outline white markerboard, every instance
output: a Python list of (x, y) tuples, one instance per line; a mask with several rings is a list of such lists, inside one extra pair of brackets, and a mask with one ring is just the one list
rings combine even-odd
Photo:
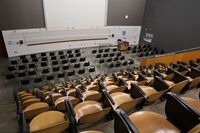
[(107, 17), (107, 0), (43, 0), (45, 20), (47, 29), (67, 28), (68, 27), (87, 27), (100, 26), (104, 26), (106, 25)]

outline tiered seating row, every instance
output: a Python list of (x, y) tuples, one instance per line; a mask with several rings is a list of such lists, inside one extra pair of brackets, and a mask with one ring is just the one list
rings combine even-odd
[[(194, 62), (191, 64), (196, 64), (194, 69), (194, 65), (179, 62), (176, 64), (172, 64), (168, 66), (161, 64), (155, 64), (155, 66), (143, 67), (126, 71), (119, 71), (109, 76), (105, 75), (100, 75), (95, 78), (91, 77), (83, 80), (75, 80), (70, 82), (55, 84), (52, 86), (44, 86), (41, 88), (29, 89), (19, 91), (16, 96), (18, 108), (20, 116), (21, 129), (24, 129), (26, 123), (30, 121), (29, 126), (30, 132), (45, 130), (49, 131), (50, 129), (55, 130), (56, 133), (64, 130), (70, 130), (70, 132), (77, 132), (77, 128), (70, 128), (73, 127), (78, 127), (83, 124), (89, 124), (94, 123), (106, 118), (106, 121), (114, 119), (114, 128), (115, 132), (146, 132), (169, 131), (178, 132), (182, 131), (187, 132), (199, 132), (200, 130), (199, 111), (200, 101), (187, 98), (180, 98), (175, 93), (179, 94), (200, 85), (200, 71), (198, 62)], [(126, 114), (134, 110), (132, 109), (139, 109), (146, 105), (151, 104), (160, 100), (167, 98), (166, 111), (167, 118), (156, 113), (145, 111), (141, 111), (134, 113), (128, 117)], [(46, 121), (45, 126), (43, 123), (39, 128), (38, 125), (42, 119)], [(60, 118), (55, 121), (51, 121), (51, 116), (55, 118)], [(35, 111), (41, 108), (41, 112)], [(68, 119), (63, 119), (65, 115)], [(48, 124), (53, 126), (49, 128)], [(37, 103), (39, 105), (33, 105)]]

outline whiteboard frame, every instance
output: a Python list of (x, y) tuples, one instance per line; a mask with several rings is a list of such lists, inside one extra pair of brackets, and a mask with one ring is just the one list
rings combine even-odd
[[(94, 29), (94, 27), (95, 26), (84, 27), (86, 26), (80, 27), (63, 27), (62, 29), (58, 28), (50, 28), (47, 21), (47, 11), (46, 7), (45, 0), (42, 0), (43, 6), (44, 17), (45, 21), (44, 19), (45, 23), (45, 26), (46, 30), (61, 30), (68, 29), (66, 30), (71, 29), (88, 29), (86, 28), (90, 29)], [(106, 4), (105, 2), (105, 16), (104, 21), (105, 19), (104, 26), (102, 27), (107, 27), (107, 23), (108, 17), (107, 19), (108, 13), (108, 0), (105, 0)], [(100, 28), (103, 26), (96, 26), (95, 28)]]

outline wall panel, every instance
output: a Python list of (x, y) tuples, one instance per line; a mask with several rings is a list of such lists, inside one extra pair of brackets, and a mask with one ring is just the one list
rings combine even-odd
[(1, 0), (0, 9), (0, 16), (1, 20), (0, 25), (0, 30), (8, 30), (21, 29), (40, 28), (44, 28), (45, 26), (43, 10), (43, 7), (42, 0)]
[(167, 52), (173, 52), (181, 50), (193, 48), (198, 47), (200, 46), (200, 7), (199, 9), (200, 1), (198, 0), (147, 0), (143, 26), (140, 38), (140, 44), (144, 43), (148, 43), (144, 41), (144, 35), (145, 37), (146, 33), (150, 33), (153, 34), (153, 39), (151, 43), (150, 43), (152, 46), (156, 46), (160, 48), (160, 49), (164, 49)]

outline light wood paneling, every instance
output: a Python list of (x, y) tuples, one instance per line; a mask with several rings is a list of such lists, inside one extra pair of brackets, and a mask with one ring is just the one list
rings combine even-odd
[(182, 61), (186, 63), (189, 63), (190, 60), (195, 60), (199, 58), (200, 58), (200, 50), (195, 51), (189, 52), (188, 52), (183, 55), (183, 60)]
[(169, 65), (172, 61), (173, 63), (174, 55), (166, 55), (168, 56), (164, 56), (155, 58), (154, 63), (164, 63)]
[(173, 63), (176, 63), (178, 61), (182, 61), (183, 59), (183, 57), (184, 53), (179, 53), (181, 54), (176, 54), (174, 57)]
[(194, 51), (193, 51), (182, 53), (175, 54), (169, 55), (158, 57), (150, 58), (142, 60), (141, 59), (141, 64), (139, 65), (144, 66), (148, 66), (152, 64), (159, 63), (161, 63), (170, 64), (171, 62), (176, 63), (178, 61), (183, 61), (181, 62), (189, 63), (190, 60), (194, 60), (194, 61), (199, 58), (200, 58), (200, 50), (196, 50)]

